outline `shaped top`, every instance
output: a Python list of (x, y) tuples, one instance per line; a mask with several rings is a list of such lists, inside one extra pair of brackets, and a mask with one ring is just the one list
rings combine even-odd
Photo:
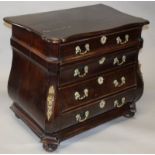
[(142, 26), (149, 23), (150, 22), (144, 19), (132, 16), (126, 14), (109, 7), (102, 4), (97, 4), (99, 5), (95, 5), (75, 8), (57, 11), (53, 11), (42, 13), (31, 14), (4, 18), (4, 21), (13, 25), (19, 26), (29, 31), (31, 31), (39, 35), (44, 39), (53, 42), (64, 42), (71, 41), (78, 38), (79, 37), (90, 36), (103, 33), (106, 32), (125, 29), (126, 28), (134, 27), (138, 26)]

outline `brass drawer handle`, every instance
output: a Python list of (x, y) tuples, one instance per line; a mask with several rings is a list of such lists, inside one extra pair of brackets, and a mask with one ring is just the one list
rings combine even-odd
[(125, 40), (123, 42), (119, 35), (117, 38), (116, 39), (117, 44), (126, 44), (129, 40), (129, 35), (127, 33), (125, 36)]
[(89, 44), (85, 44), (85, 51), (82, 51), (80, 47), (81, 46), (76, 46), (75, 49), (75, 53), (76, 55), (80, 54), (78, 55), (83, 55), (90, 51), (90, 45)]
[(88, 66), (85, 66), (84, 68), (84, 72), (85, 73), (81, 74), (78, 68), (74, 70), (74, 77), (78, 76), (79, 77), (83, 77), (87, 75), (88, 71)]
[(117, 100), (114, 101), (114, 107), (120, 108), (121, 107), (125, 104), (126, 98), (124, 96), (121, 100), (121, 102), (120, 102)]
[(126, 82), (126, 80), (124, 76), (122, 77), (121, 78), (121, 83), (118, 82), (118, 80), (114, 80), (113, 83), (115, 87), (119, 87), (123, 86)]
[(103, 57), (99, 60), (99, 63), (100, 65), (104, 64), (104, 63), (106, 59), (107, 58)]
[(82, 100), (88, 97), (88, 89), (84, 89), (83, 93), (84, 91), (84, 95), (82, 97), (79, 92), (75, 92), (74, 95), (75, 96), (75, 100)]
[(117, 64), (119, 66), (123, 65), (126, 61), (126, 56), (124, 54), (122, 57), (122, 61), (120, 63), (120, 61), (116, 56), (114, 59), (113, 64), (116, 65)]
[(84, 115), (85, 115), (83, 119), (82, 118), (80, 114), (77, 114), (76, 117), (76, 121), (79, 122), (83, 122), (88, 119), (89, 115), (89, 111), (86, 111)]

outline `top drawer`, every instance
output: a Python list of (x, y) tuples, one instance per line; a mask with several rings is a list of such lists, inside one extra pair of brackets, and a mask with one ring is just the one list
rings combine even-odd
[[(139, 38), (141, 33), (141, 29), (132, 29), (124, 31), (117, 33), (111, 33), (94, 37), (86, 39), (75, 41), (77, 42), (66, 43), (68, 44), (62, 44), (60, 47), (60, 55), (63, 61), (66, 58), (74, 58), (86, 56), (94, 54), (97, 51), (95, 50), (99, 50), (98, 53), (103, 53), (105, 50), (114, 49), (119, 49), (133, 45), (134, 42), (138, 41), (138, 37)], [(104, 51), (103, 50), (104, 48)]]

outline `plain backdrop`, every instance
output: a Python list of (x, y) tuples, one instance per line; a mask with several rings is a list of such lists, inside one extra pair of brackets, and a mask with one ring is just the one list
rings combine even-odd
[[(127, 119), (122, 117), (119, 118), (90, 130), (72, 138), (62, 142), (55, 153), (155, 153), (155, 2), (102, 2), (104, 4), (111, 6), (119, 10), (135, 16), (139, 16), (147, 19), (150, 21), (150, 25), (144, 28), (142, 35), (144, 39), (144, 46), (139, 56), (139, 60), (142, 65), (142, 70), (145, 84), (145, 88), (143, 96), (137, 103), (137, 112), (135, 117), (131, 119)], [(18, 15), (32, 13), (49, 11), (75, 7), (96, 4), (100, 2), (0, 2), (0, 153), (46, 153), (43, 149), (39, 139), (22, 121), (17, 119), (9, 108), (12, 102), (7, 93), (7, 83), (11, 66), (12, 57), (12, 53), (10, 45), (11, 30), (3, 21), (3, 17), (8, 16)]]

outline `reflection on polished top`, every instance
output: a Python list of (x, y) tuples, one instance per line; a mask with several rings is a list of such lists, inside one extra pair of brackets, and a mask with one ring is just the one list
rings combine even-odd
[(40, 13), (25, 15), (6, 18), (4, 20), (15, 25), (21, 26), (30, 31), (32, 31), (40, 35), (44, 38), (48, 40), (50, 40), (57, 41), (55, 40), (67, 41), (68, 38), (71, 38), (80, 35), (86, 35), (87, 33), (91, 34), (98, 33), (106, 31), (110, 31), (110, 30), (119, 28), (120, 27), (124, 28), (130, 26), (141, 26), (145, 24), (148, 24), (148, 21), (141, 18), (131, 16), (116, 10), (110, 7), (106, 6), (102, 4), (97, 4), (99, 5), (96, 5), (81, 7), (70, 9)]

